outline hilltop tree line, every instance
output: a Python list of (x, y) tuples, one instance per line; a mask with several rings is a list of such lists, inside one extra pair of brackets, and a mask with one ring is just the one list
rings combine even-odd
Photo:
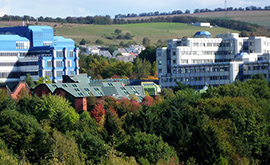
[[(154, 16), (171, 15), (185, 14), (189, 14), (192, 12), (188, 9), (187, 8), (184, 12), (181, 10), (176, 10), (169, 12), (161, 12), (157, 11), (153, 12), (143, 13), (137, 14), (133, 13), (123, 14), (119, 14), (115, 15), (115, 18), (124, 18), (137, 17)], [(249, 6), (244, 8), (240, 7), (239, 8), (227, 7), (226, 9), (224, 8), (219, 8), (221, 7), (211, 10), (213, 9), (204, 8), (206, 9), (195, 9), (193, 13), (197, 13), (212, 12), (229, 11), (241, 11), (262, 10), (270, 10), (270, 6), (265, 6), (264, 8), (260, 7), (253, 6)]]
[[(36, 25), (39, 22), (44, 22), (67, 23), (90, 24), (106, 25), (113, 24), (125, 24), (142, 23), (165, 22), (191, 23), (198, 22), (209, 22), (213, 25), (221, 27), (228, 28), (241, 31), (247, 36), (251, 36), (260, 35), (269, 36), (269, 30), (265, 27), (254, 24), (239, 21), (235, 20), (217, 19), (209, 18), (202, 18), (186, 16), (178, 16), (170, 17), (172, 16), (165, 17), (161, 17), (145, 19), (146, 18), (138, 19), (126, 20), (119, 16), (119, 18), (111, 19), (109, 15), (103, 16), (98, 16), (76, 17), (56, 18), (47, 17), (43, 18), (42, 16), (36, 19), (33, 17), (25, 15), (23, 17), (17, 16), (7, 15), (2, 16), (4, 17), (0, 17), (0, 21), (36, 21)], [(245, 9), (248, 10), (258, 10), (260, 9), (252, 6)], [(201, 9), (202, 10), (196, 9), (195, 12), (206, 12), (205, 10)], [(270, 6), (266, 6), (264, 10), (270, 10)], [(179, 10), (172, 13), (181, 13)], [(232, 10), (229, 7), (228, 10)], [(132, 36), (128, 36), (129, 39)], [(118, 37), (122, 37), (121, 35)]]
[(20, 93), (20, 99), (14, 100), (0, 89), (0, 164), (134, 164), (173, 164), (177, 165), (240, 164), (270, 164), (270, 158), (270, 108), (270, 90), (269, 85), (263, 75), (256, 75), (251, 79), (245, 82), (240, 81), (215, 88), (210, 87), (205, 93), (198, 92), (181, 83), (175, 89), (163, 89), (160, 95), (155, 97), (147, 96), (140, 103), (136, 95), (130, 95), (130, 99), (117, 99), (110, 96), (99, 98), (91, 97), (87, 98), (88, 111), (76, 113), (74, 109), (68, 101), (57, 95), (45, 95), (40, 98), (36, 96), (30, 96), (24, 89)]

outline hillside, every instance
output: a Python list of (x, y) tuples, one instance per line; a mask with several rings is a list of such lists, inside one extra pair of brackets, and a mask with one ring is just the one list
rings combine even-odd
[(159, 17), (165, 17), (184, 16), (198, 17), (207, 18), (215, 18), (230, 19), (242, 21), (246, 22), (260, 25), (268, 27), (270, 27), (270, 11), (268, 10), (255, 10), (251, 11), (228, 11), (226, 16), (226, 13), (221, 11), (222, 12), (208, 12), (200, 13), (188, 14), (172, 15), (148, 16), (144, 17), (140, 17), (124, 18), (122, 18), (126, 20), (141, 19), (147, 19)]
[[(152, 44), (157, 42), (160, 39), (164, 41), (174, 38), (181, 38), (184, 36), (190, 37), (194, 35), (198, 31), (208, 31), (214, 36), (217, 34), (229, 32), (240, 32), (235, 30), (230, 30), (223, 28), (216, 28), (196, 27), (191, 25), (180, 23), (147, 23), (143, 24), (135, 24), (113, 25), (82, 25), (72, 26), (68, 25), (58, 26), (54, 27), (57, 35), (68, 37), (74, 39), (78, 43), (83, 37), (86, 40), (91, 41), (90, 44), (93, 44), (97, 39), (101, 39), (105, 45), (118, 45), (122, 41), (126, 43), (130, 41), (134, 41), (138, 44), (141, 44), (144, 37), (148, 37), (151, 41)], [(111, 36), (115, 35), (114, 33), (115, 29), (121, 29), (123, 34), (126, 34), (128, 31), (133, 36), (133, 40), (114, 40), (107, 39), (103, 36)]]
[[(64, 23), (64, 24), (48, 22), (39, 22), (39, 25), (47, 25), (53, 27), (55, 30), (55, 35), (63, 36), (68, 38), (72, 38), (78, 45), (82, 38), (88, 41), (90, 41), (89, 45), (93, 45), (98, 38), (103, 41), (105, 45), (118, 45), (121, 41), (125, 43), (130, 41), (134, 41), (138, 44), (141, 44), (144, 37), (148, 37), (151, 41), (152, 44), (156, 43), (160, 39), (163, 41), (174, 38), (181, 38), (185, 36), (191, 37), (198, 31), (208, 31), (214, 36), (218, 34), (229, 32), (235, 32), (239, 33), (239, 31), (217, 27), (219, 28), (196, 27), (195, 26), (182, 23), (151, 23), (129, 24), (121, 24), (105, 25), (83, 24), (74, 24)], [(126, 34), (128, 31), (133, 36), (133, 40), (107, 39), (106, 37), (116, 36), (115, 32), (114, 34), (115, 29), (122, 29), (122, 34)], [(21, 26), (23, 22), (17, 21), (10, 21), (12, 22), (5, 21), (0, 22), (0, 27), (11, 26)], [(34, 26), (35, 22), (28, 22)]]

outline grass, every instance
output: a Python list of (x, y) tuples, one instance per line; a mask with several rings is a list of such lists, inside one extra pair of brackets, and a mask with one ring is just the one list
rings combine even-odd
[[(181, 38), (185, 36), (191, 37), (198, 31), (208, 31), (214, 36), (218, 34), (229, 32), (234, 32), (239, 33), (239, 31), (222, 28), (218, 28), (196, 27), (191, 25), (180, 23), (146, 23), (142, 24), (134, 24), (112, 25), (87, 25), (65, 26), (66, 25), (54, 27), (56, 35), (64, 36), (65, 37), (72, 38), (78, 44), (83, 37), (86, 40), (90, 41), (90, 45), (94, 44), (97, 39), (101, 39), (105, 45), (118, 45), (122, 41), (126, 43), (129, 41), (134, 41), (138, 44), (141, 44), (144, 37), (148, 37), (151, 41), (151, 43), (156, 43), (160, 38), (164, 41), (174, 38)], [(110, 36), (114, 35), (114, 32), (117, 28), (122, 30), (122, 33), (130, 32), (134, 36), (133, 40), (112, 40), (104, 38), (103, 36)]]
[(252, 11), (228, 11), (226, 14), (224, 11), (216, 12), (207, 12), (201, 13), (187, 14), (175, 15), (155, 16), (138, 17), (124, 18), (126, 20), (143, 19), (147, 19), (159, 17), (166, 17), (183, 16), (200, 17), (205, 18), (224, 19), (230, 19), (242, 21), (255, 24), (261, 25), (270, 28), (270, 19), (269, 14), (270, 16), (270, 10), (256, 10)]

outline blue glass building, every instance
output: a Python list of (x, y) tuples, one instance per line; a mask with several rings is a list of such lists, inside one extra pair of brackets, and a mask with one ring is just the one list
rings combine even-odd
[(30, 74), (34, 80), (38, 80), (39, 77), (49, 76), (53, 82), (62, 82), (62, 75), (75, 75), (79, 74), (78, 51), (73, 40), (59, 36), (54, 36), (54, 31), (52, 27), (46, 26), (22, 26), (20, 27), (12, 27), (0, 28), (0, 82), (11, 82), (23, 80), (26, 74)]

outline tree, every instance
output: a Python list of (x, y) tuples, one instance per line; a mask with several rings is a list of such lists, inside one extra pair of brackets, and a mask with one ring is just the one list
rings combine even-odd
[(57, 128), (59, 131), (64, 132), (71, 129), (74, 125), (79, 119), (79, 116), (75, 111), (73, 107), (71, 107), (70, 103), (61, 96), (55, 95), (45, 95), (41, 98), (40, 102), (35, 108), (34, 112), (32, 114), (40, 121), (44, 119), (50, 120), (49, 121), (50, 125), (53, 127)]
[(243, 37), (249, 37), (250, 35), (248, 31), (244, 30), (242, 32), (241, 30), (240, 36)]
[(149, 38), (145, 37), (144, 39), (143, 37), (142, 43), (145, 47), (150, 46), (151, 40)]
[(156, 47), (152, 46), (149, 46), (139, 54), (139, 58), (144, 59), (145, 59), (151, 62), (151, 64), (156, 61)]
[(17, 164), (24, 164), (21, 162), (19, 163), (19, 162), (14, 155), (12, 155), (8, 149), (7, 145), (5, 143), (1, 138), (0, 140), (0, 164), (10, 165)]
[(108, 50), (112, 55), (113, 53), (116, 49), (116, 47), (112, 45), (110, 45)]
[(147, 134), (144, 132), (137, 132), (136, 131), (135, 136), (131, 136), (127, 141), (128, 142), (124, 142), (117, 148), (121, 151), (124, 152), (129, 156), (134, 156), (139, 163), (142, 159), (141, 158), (145, 159), (149, 161), (149, 163), (154, 164), (160, 159), (168, 160), (173, 157), (177, 160), (178, 160), (178, 158), (176, 152), (173, 147), (171, 147), (161, 139), (163, 138), (159, 136), (159, 137), (153, 134)]
[(30, 88), (36, 87), (35, 86), (33, 79), (30, 75), (31, 74), (27, 74), (25, 78), (25, 81)]
[(124, 39), (132, 39), (132, 37), (131, 33), (127, 32), (124, 36)]
[(185, 12), (185, 14), (190, 14), (190, 10), (187, 9)]
[(146, 78), (150, 75), (151, 67), (151, 63), (145, 59), (136, 58), (134, 63), (134, 67), (133, 70), (136, 75), (135, 74), (135, 78), (139, 79), (142, 78)]
[(97, 39), (95, 42), (95, 44), (104, 44), (104, 43), (101, 39)]
[(79, 44), (81, 45), (85, 45), (86, 43), (86, 41), (83, 37)]
[(115, 28), (115, 33), (118, 34), (122, 33), (122, 30), (117, 28), (116, 30)]
[(193, 156), (199, 164), (217, 164), (219, 160), (223, 153), (221, 148), (220, 145), (219, 139), (218, 139), (215, 131), (214, 128), (210, 127), (208, 127), (206, 131), (202, 128), (198, 128), (198, 130), (194, 131), (191, 141), (192, 147), (190, 148)]
[(21, 114), (17, 111), (13, 110), (5, 110), (0, 113), (0, 135), (10, 149), (12, 149), (15, 154), (21, 155), (25, 154), (25, 155), (29, 160), (30, 162), (35, 163), (39, 162), (41, 160), (40, 159), (44, 158), (46, 153), (49, 151), (50, 147), (46, 142), (47, 133), (42, 128), (39, 123), (35, 119), (30, 116), (25, 115)]
[(36, 84), (37, 86), (44, 83), (50, 84), (51, 82), (50, 78), (47, 76), (46, 75), (44, 79), (44, 77), (39, 77), (39, 79), (40, 80), (36, 81)]
[(84, 159), (80, 154), (79, 150), (78, 145), (75, 140), (74, 137), (69, 134), (70, 135), (64, 135), (56, 130), (52, 130), (50, 139), (49, 140), (51, 144), (52, 148), (50, 152), (48, 152), (45, 159), (43, 160), (42, 160), (41, 164), (84, 164)]

